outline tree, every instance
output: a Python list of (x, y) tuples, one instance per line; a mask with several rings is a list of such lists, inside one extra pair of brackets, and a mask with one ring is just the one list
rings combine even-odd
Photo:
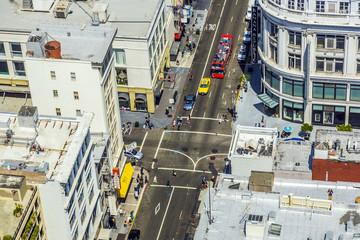
[(353, 131), (353, 129), (351, 125), (351, 124), (346, 125), (342, 124), (335, 127), (338, 129), (336, 130), (341, 131), (349, 131), (349, 132)]
[(303, 125), (301, 127), (301, 131), (305, 132), (309, 133), (307, 132), (312, 132), (313, 130), (313, 125), (311, 125), (307, 123), (303, 123)]
[(13, 215), (17, 217), (18, 217), (22, 214), (23, 210), (23, 206), (21, 204), (15, 203), (15, 209), (13, 211)]
[(240, 83), (243, 82), (244, 84), (248, 83), (248, 82), (250, 79), (250, 75), (248, 74), (244, 74), (240, 77), (239, 81)]
[(3, 240), (12, 240), (13, 239), (11, 235), (5, 235), (3, 238)]

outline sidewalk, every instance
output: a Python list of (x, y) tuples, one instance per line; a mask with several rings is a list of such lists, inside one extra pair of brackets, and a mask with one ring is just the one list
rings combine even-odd
[[(111, 238), (114, 240), (116, 240), (119, 234), (123, 239), (127, 239), (128, 234), (132, 228), (132, 225), (135, 221), (138, 209), (141, 203), (142, 198), (144, 194), (148, 184), (144, 182), (143, 188), (140, 188), (140, 192), (137, 200), (135, 197), (135, 192), (134, 188), (138, 187), (137, 178), (137, 174), (141, 175), (140, 170), (141, 172), (141, 167), (137, 166), (133, 166), (134, 171), (131, 184), (129, 187), (129, 190), (125, 202), (123, 202), (118, 206), (117, 213), (118, 213), (115, 217), (117, 229), (112, 229)], [(143, 178), (145, 182), (145, 175), (149, 181), (150, 180), (148, 172), (143, 168)], [(120, 208), (123, 212), (124, 215), (120, 216)], [(132, 212), (133, 218), (132, 224), (130, 222)], [(127, 223), (127, 227), (124, 227), (125, 220)]]

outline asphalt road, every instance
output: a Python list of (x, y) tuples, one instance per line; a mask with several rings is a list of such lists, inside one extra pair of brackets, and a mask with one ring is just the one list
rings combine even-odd
[[(125, 145), (136, 140), (145, 158), (138, 163), (150, 172), (150, 184), (146, 190), (134, 223), (133, 229), (141, 229), (141, 239), (152, 240), (166, 240), (185, 239), (193, 222), (193, 218), (199, 203), (198, 198), (202, 186), (201, 181), (204, 176), (208, 182), (213, 175), (223, 170), (232, 139), (232, 130), (230, 121), (219, 124), (218, 120), (223, 114), (227, 114), (230, 119), (227, 108), (232, 108), (237, 95), (238, 80), (242, 74), (242, 70), (239, 65), (236, 58), (241, 41), (243, 30), (246, 26), (244, 18), (247, 7), (247, 1), (235, 0), (213, 0), (205, 27), (190, 71), (193, 75), (193, 80), (186, 83), (182, 98), (189, 93), (197, 93), (201, 77), (210, 77), (211, 62), (222, 34), (232, 34), (234, 38), (233, 51), (224, 79), (212, 79), (209, 95), (197, 96), (193, 111), (186, 111), (182, 110), (183, 100), (179, 104), (177, 115), (185, 117), (191, 114), (191, 123), (187, 124), (184, 118), (180, 132), (170, 126), (165, 129), (153, 130), (147, 133), (141, 130), (135, 130), (129, 135), (124, 136)], [(177, 176), (172, 176), (172, 170), (176, 170)], [(155, 175), (157, 179), (157, 183), (152, 182)], [(165, 186), (169, 180), (172, 187)]]

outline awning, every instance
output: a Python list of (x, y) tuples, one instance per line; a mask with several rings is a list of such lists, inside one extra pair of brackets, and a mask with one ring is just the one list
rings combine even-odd
[(127, 93), (119, 92), (118, 95), (119, 100), (121, 98), (122, 98), (128, 101), (129, 101), (129, 94)]
[(276, 107), (279, 103), (276, 101), (275, 101), (269, 97), (266, 93), (262, 94), (257, 95), (260, 100), (267, 106), (271, 108), (272, 108)]
[(120, 196), (121, 198), (125, 198), (127, 194), (132, 178), (133, 173), (134, 171), (132, 167), (131, 163), (127, 163), (124, 168), (123, 172), (121, 176), (120, 185), (121, 186), (120, 191)]
[(147, 99), (146, 94), (136, 94), (135, 102), (136, 101), (142, 101), (147, 102)]

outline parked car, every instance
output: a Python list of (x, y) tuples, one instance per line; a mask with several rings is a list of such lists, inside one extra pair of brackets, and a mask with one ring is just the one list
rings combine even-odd
[(237, 57), (238, 61), (244, 61), (246, 60), (247, 52), (247, 45), (241, 45), (240, 48), (239, 52)]
[(200, 95), (206, 95), (208, 93), (210, 86), (211, 81), (210, 78), (203, 78), (201, 81), (199, 89), (199, 91), (198, 91)]
[(251, 29), (249, 28), (245, 28), (244, 31), (243, 43), (246, 44), (250, 43), (251, 41)]
[(245, 18), (246, 21), (250, 21), (251, 20), (251, 16), (252, 12), (250, 6), (247, 10)]
[(130, 240), (139, 240), (140, 238), (140, 230), (134, 229), (132, 230), (131, 230), (127, 239)]
[(124, 155), (129, 158), (132, 159), (134, 159), (139, 160), (143, 158), (143, 153), (140, 153), (142, 152), (136, 150), (137, 146), (137, 143), (135, 142), (132, 143), (124, 147)]
[(188, 110), (186, 111), (192, 110), (193, 106), (195, 102), (196, 96), (194, 93), (191, 93), (187, 96), (186, 96), (184, 100), (185, 100), (184, 105), (184, 110)]

